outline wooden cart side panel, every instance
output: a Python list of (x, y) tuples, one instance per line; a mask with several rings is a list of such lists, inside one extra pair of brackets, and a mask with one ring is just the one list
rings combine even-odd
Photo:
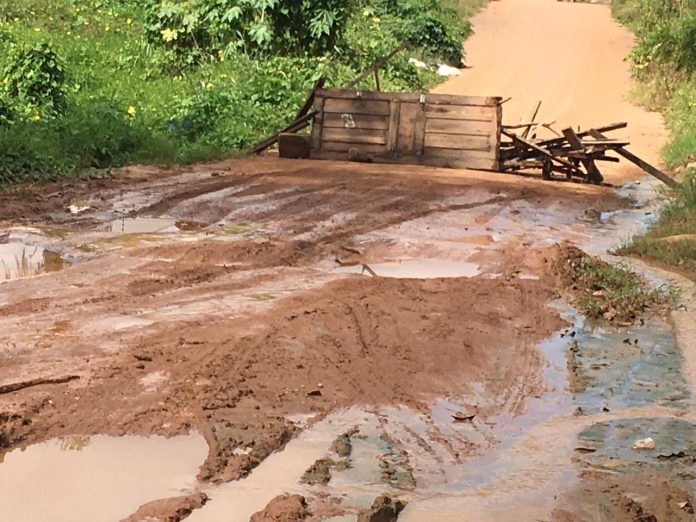
[(319, 90), (314, 107), (320, 111), (313, 129), (313, 157), (324, 159), (346, 159), (355, 152), (369, 156), (373, 161), (388, 163), (408, 163), (460, 168), (497, 169), (501, 131), (501, 116), (500, 97), (470, 97), (406, 93), (383, 93), (362, 91), (358, 98), (356, 90)]

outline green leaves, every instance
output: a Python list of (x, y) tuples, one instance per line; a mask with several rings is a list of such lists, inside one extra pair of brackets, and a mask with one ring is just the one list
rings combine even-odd
[(53, 48), (49, 44), (44, 43), (19, 47), (13, 44), (0, 76), (5, 100), (15, 107), (21, 112), (34, 119), (44, 116), (55, 116), (63, 113), (66, 105), (66, 77), (62, 62)]

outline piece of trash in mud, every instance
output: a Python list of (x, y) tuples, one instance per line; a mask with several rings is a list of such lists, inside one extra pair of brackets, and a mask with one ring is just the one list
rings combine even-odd
[(633, 444), (632, 449), (637, 450), (650, 450), (655, 449), (656, 445), (654, 439), (649, 437), (647, 438), (638, 440)]
[(58, 253), (48, 250), (42, 247), (28, 245), (21, 243), (6, 243), (0, 245), (0, 282), (26, 278), (62, 270), (67, 267), (69, 263), (62, 258)]
[(573, 416), (584, 416), (585, 414), (585, 413), (582, 407), (578, 406), (579, 407), (576, 407), (573, 414), (575, 415)]
[(430, 259), (413, 259), (399, 260), (383, 263), (359, 264), (339, 267), (335, 272), (344, 273), (354, 273), (363, 274), (367, 273), (373, 277), (378, 277), (408, 279), (424, 279), (476, 277), (482, 273), (478, 264), (469, 262), (438, 259)]
[(608, 406), (604, 405), (602, 409), (603, 412), (607, 413), (611, 411)]
[(207, 457), (209, 449), (205, 439), (198, 434), (171, 438), (155, 436), (145, 437), (72, 436), (51, 440), (6, 453), (0, 464), (0, 487), (3, 497), (0, 507), (0, 521), (26, 521), (69, 520), (73, 522), (87, 522), (121, 520), (131, 515), (141, 506), (156, 499), (174, 497), (190, 493), (190, 489), (195, 483), (199, 468)]
[(321, 397), (322, 395), (322, 394), (321, 390), (317, 389), (315, 390), (309, 391), (306, 395), (309, 397)]
[(694, 514), (694, 509), (690, 502), (689, 501), (685, 501), (683, 502), (679, 502), (677, 505), (679, 508), (689, 514)]
[(451, 416), (457, 422), (462, 422), (471, 421), (478, 415), (479, 411), (478, 407), (474, 405), (465, 405), (462, 410), (458, 411)]
[(67, 209), (71, 214), (76, 215), (88, 211), (93, 207), (89, 203), (83, 202), (74, 202), (67, 207)]
[(574, 451), (585, 454), (594, 453), (597, 451), (596, 449), (584, 446), (580, 446), (575, 448)]
[(181, 231), (176, 225), (177, 221), (173, 219), (157, 218), (120, 218), (111, 222), (108, 231), (115, 234), (137, 234), (160, 233), (173, 233)]

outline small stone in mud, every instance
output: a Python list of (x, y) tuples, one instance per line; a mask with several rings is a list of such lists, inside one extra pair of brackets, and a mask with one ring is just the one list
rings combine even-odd
[(349, 458), (352, 452), (352, 446), (349, 434), (343, 434), (333, 441), (330, 447), (330, 450), (336, 453), (339, 457), (344, 458)]
[(305, 520), (310, 514), (308, 510), (305, 498), (299, 495), (293, 495), (283, 494), (272, 499), (265, 509), (256, 513), (250, 518), (250, 522), (295, 522)]
[(321, 390), (313, 390), (307, 393), (308, 398), (309, 397), (321, 397), (322, 395), (322, 394)]
[(360, 513), (358, 516), (357, 522), (396, 522), (400, 513), (405, 508), (405, 504), (401, 501), (397, 499), (393, 499), (385, 494), (375, 499), (371, 508)]
[(465, 405), (462, 410), (459, 411), (452, 415), (453, 419), (457, 422), (471, 421), (478, 415), (479, 411), (478, 407), (474, 405)]
[(330, 472), (331, 468), (336, 466), (336, 462), (332, 459), (327, 457), (318, 460), (306, 470), (301, 480), (304, 483), (311, 485), (318, 485), (316, 484), (327, 485), (331, 477)]
[(207, 503), (208, 499), (207, 495), (203, 493), (197, 493), (192, 495), (161, 500), (151, 502), (140, 507), (137, 512), (122, 521), (123, 522), (136, 522), (146, 520), (154, 520), (172, 522), (178, 522), (183, 520), (189, 516), (193, 511), (202, 507)]

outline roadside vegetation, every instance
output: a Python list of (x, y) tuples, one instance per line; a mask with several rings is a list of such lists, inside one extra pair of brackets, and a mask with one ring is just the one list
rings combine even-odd
[(615, 17), (633, 30), (637, 37), (637, 43), (630, 56), (635, 77), (639, 83), (635, 95), (637, 101), (653, 110), (661, 110), (672, 136), (664, 151), (665, 162), (670, 169), (683, 174), (681, 189), (675, 191), (671, 200), (664, 208), (655, 224), (645, 235), (636, 237), (618, 251), (624, 255), (634, 255), (679, 271), (696, 281), (696, 0), (614, 0), (612, 5)]
[[(326, 76), (328, 86), (340, 87), (403, 42), (410, 42), (412, 49), (395, 57), (381, 73), (383, 90), (426, 90), (440, 80), (432, 70), (417, 68), (407, 60), (412, 56), (428, 63), (460, 64), (463, 39), (472, 32), (467, 19), (485, 0), (103, 0), (0, 0), (0, 184), (57, 179), (87, 169), (103, 169), (131, 162), (170, 163), (190, 162), (233, 155), (291, 120), (317, 77)], [(372, 77), (362, 87), (372, 87)]]
[(676, 289), (669, 287), (653, 288), (640, 276), (624, 265), (612, 265), (589, 255), (571, 244), (563, 244), (561, 248), (559, 260), (560, 264), (558, 271), (562, 285), (570, 294), (574, 306), (590, 319), (599, 319), (619, 323), (631, 323), (648, 310), (657, 311), (666, 310), (675, 303), (678, 296)]

